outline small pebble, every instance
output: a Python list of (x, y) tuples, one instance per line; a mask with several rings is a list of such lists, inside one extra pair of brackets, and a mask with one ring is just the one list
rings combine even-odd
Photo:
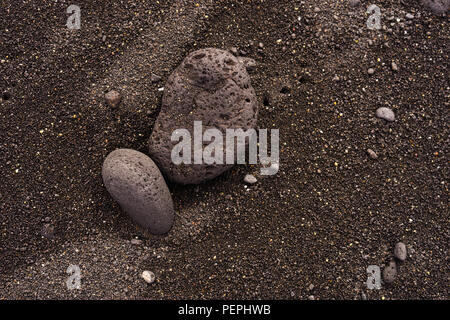
[(401, 261), (405, 261), (407, 257), (407, 251), (405, 243), (399, 242), (395, 245), (394, 251), (394, 255), (397, 259)]
[(360, 4), (360, 0), (350, 0), (349, 3), (350, 5), (354, 7), (359, 5)]
[(310, 284), (308, 288), (309, 291), (312, 291), (314, 288), (315, 287), (314, 284)]
[(376, 71), (372, 68), (369, 68), (367, 71), (367, 72), (369, 75), (373, 75), (375, 72)]
[(155, 274), (153, 272), (149, 271), (147, 271), (147, 270), (143, 272), (142, 275), (141, 275), (144, 280), (145, 281), (149, 284), (153, 283), (155, 280)]
[(370, 158), (373, 159), (377, 159), (378, 157), (376, 153), (371, 149), (367, 149), (367, 152)]
[(131, 242), (131, 244), (136, 245), (140, 245), (142, 244), (142, 240), (137, 239), (133, 239), (129, 242)]
[(313, 295), (309, 295), (311, 296), (308, 296), (308, 300), (315, 300), (315, 297)]
[(121, 96), (117, 91), (113, 90), (105, 94), (105, 97), (106, 101), (110, 107), (114, 108), (119, 104), (121, 100)]
[(260, 49), (264, 48), (264, 44), (261, 42), (259, 42), (258, 46), (260, 47), (258, 48), (262, 48)]
[(249, 184), (254, 184), (258, 181), (257, 180), (253, 175), (249, 174), (247, 174), (244, 179), (244, 183), (245, 182)]
[(42, 236), (46, 238), (50, 239), (54, 237), (54, 227), (50, 224), (44, 224), (44, 225), (41, 232)]
[(414, 17), (415, 16), (410, 13), (407, 13), (406, 16), (407, 19), (413, 19)]
[(398, 67), (396, 63), (394, 62), (392, 62), (391, 67), (393, 71), (398, 71)]
[(318, 7), (315, 7), (314, 10), (315, 13), (318, 13), (322, 10)]
[(385, 283), (391, 283), (395, 281), (397, 274), (397, 270), (395, 261), (392, 260), (384, 269), (383, 272), (383, 279)]
[(392, 122), (395, 120), (395, 115), (393, 111), (389, 108), (385, 107), (381, 107), (376, 110), (376, 116), (387, 121)]
[(151, 81), (152, 83), (156, 83), (160, 81), (161, 81), (162, 78), (161, 77), (157, 75), (152, 73), (151, 76)]

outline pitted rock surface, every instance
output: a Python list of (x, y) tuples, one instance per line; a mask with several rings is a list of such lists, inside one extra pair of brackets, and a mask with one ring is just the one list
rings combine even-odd
[(438, 15), (441, 15), (447, 12), (450, 8), (450, 0), (421, 0), (421, 3), (425, 6), (429, 8), (432, 12)]
[[(149, 141), (149, 153), (161, 170), (171, 181), (182, 184), (197, 184), (214, 178), (233, 166), (232, 165), (218, 164), (184, 164), (176, 165), (171, 162), (171, 151), (178, 141), (171, 142), (172, 132), (177, 129), (186, 129), (190, 132), (192, 141), (192, 163), (194, 158), (193, 139), (194, 121), (202, 121), (203, 131), (210, 128), (219, 129), (223, 135), (225, 150), (225, 133), (227, 128), (247, 130), (256, 126), (258, 111), (257, 99), (245, 66), (234, 56), (226, 51), (212, 48), (198, 50), (188, 55), (169, 77), (165, 87), (161, 110)], [(211, 142), (204, 142), (204, 147)], [(224, 151), (224, 161), (226, 156)]]
[(102, 172), (102, 177), (106, 188), (110, 194), (119, 204), (123, 210), (129, 214), (134, 221), (154, 234), (162, 234), (168, 232), (173, 224), (174, 214), (172, 199), (168, 188), (163, 177), (154, 162), (149, 157), (142, 153), (131, 149), (117, 149), (109, 154), (103, 163)]

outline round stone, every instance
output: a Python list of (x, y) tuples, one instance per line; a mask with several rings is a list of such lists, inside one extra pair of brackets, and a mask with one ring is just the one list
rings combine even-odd
[[(174, 182), (182, 184), (198, 184), (214, 178), (231, 168), (233, 164), (221, 164), (216, 162), (216, 147), (210, 154), (213, 161), (207, 163), (203, 158), (206, 149), (212, 141), (206, 141), (202, 137), (207, 129), (213, 129), (221, 135), (223, 144), (218, 153), (222, 154), (223, 163), (226, 159), (226, 129), (239, 129), (246, 131), (255, 127), (257, 122), (258, 106), (256, 96), (246, 69), (250, 64), (241, 61), (250, 61), (237, 58), (227, 51), (211, 48), (196, 50), (188, 55), (169, 77), (165, 87), (161, 110), (155, 123), (149, 142), (149, 154), (167, 178)], [(190, 150), (183, 148), (175, 155), (183, 159), (176, 163), (172, 159), (174, 147), (179, 144), (188, 145)], [(176, 139), (172, 140), (172, 135), (177, 132), (183, 133)], [(195, 126), (201, 124), (200, 129), (194, 131)], [(217, 140), (215, 135), (211, 140)], [(196, 152), (198, 157), (193, 157)]]
[(142, 275), (141, 275), (145, 282), (147, 282), (149, 284), (153, 283), (155, 280), (155, 274), (151, 271), (146, 270), (144, 271), (143, 271)]
[(248, 184), (255, 184), (257, 181), (256, 177), (252, 176), (254, 175), (248, 174), (247, 174), (244, 179), (244, 183), (245, 182)]
[(384, 269), (383, 272), (383, 278), (384, 282), (389, 284), (390, 283), (394, 282), (397, 276), (397, 270), (395, 261), (392, 260)]
[(394, 62), (392, 62), (391, 65), (391, 67), (393, 71), (398, 71), (398, 67), (396, 63)]
[(168, 232), (172, 226), (174, 217), (174, 212), (172, 199), (168, 188), (158, 168), (153, 161), (149, 157), (142, 153), (131, 149), (119, 149), (110, 153), (103, 163), (102, 174), (103, 181), (106, 188), (114, 200), (117, 201), (123, 210), (130, 215), (135, 222), (153, 234), (162, 234)]
[(373, 159), (377, 159), (378, 157), (378, 155), (371, 149), (367, 149), (367, 152), (370, 158)]
[(399, 242), (395, 245), (394, 251), (394, 255), (397, 259), (401, 261), (405, 261), (407, 257), (407, 251), (405, 243)]
[(376, 110), (376, 116), (387, 121), (392, 122), (395, 120), (395, 115), (393, 111), (389, 108), (385, 107), (381, 107)]
[(113, 108), (117, 107), (121, 100), (121, 96), (117, 91), (113, 90), (105, 94), (105, 98), (108, 105)]

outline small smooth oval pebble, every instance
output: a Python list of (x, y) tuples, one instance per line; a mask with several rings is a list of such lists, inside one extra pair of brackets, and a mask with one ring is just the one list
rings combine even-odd
[(397, 259), (401, 261), (405, 261), (407, 257), (407, 251), (405, 243), (399, 242), (395, 245), (394, 251), (394, 255)]
[(367, 152), (370, 158), (373, 159), (377, 159), (378, 157), (378, 155), (371, 149), (367, 149)]
[(149, 157), (142, 153), (131, 149), (117, 149), (109, 154), (103, 163), (102, 174), (103, 181), (106, 188), (114, 200), (116, 200), (124, 211), (128, 213), (134, 221), (154, 234), (162, 234), (168, 232), (172, 226), (174, 218), (173, 202), (168, 188), (163, 177), (154, 162)]
[(254, 175), (248, 174), (247, 174), (244, 179), (244, 183), (245, 182), (249, 184), (255, 184), (257, 181), (256, 177), (252, 176)]
[(148, 270), (144, 271), (143, 271), (142, 275), (141, 275), (144, 280), (145, 281), (149, 284), (153, 283), (155, 281), (155, 277), (156, 278), (154, 273), (150, 271), (146, 271)]
[(383, 279), (385, 283), (391, 283), (395, 281), (397, 274), (397, 270), (395, 261), (392, 261), (384, 268), (383, 273)]
[(387, 121), (392, 122), (395, 120), (395, 115), (393, 111), (389, 108), (385, 107), (381, 107), (376, 110), (376, 116)]

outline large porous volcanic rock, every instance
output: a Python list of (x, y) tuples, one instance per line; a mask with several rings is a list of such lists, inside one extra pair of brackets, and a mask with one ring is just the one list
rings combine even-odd
[[(173, 182), (184, 184), (197, 184), (214, 178), (230, 168), (231, 164), (187, 164), (183, 163), (176, 165), (172, 162), (171, 151), (178, 141), (171, 141), (171, 136), (175, 129), (188, 129), (193, 142), (194, 138), (193, 131), (195, 121), (201, 121), (203, 130), (214, 128), (219, 130), (223, 135), (224, 149), (226, 149), (225, 137), (226, 129), (241, 129), (245, 131), (256, 126), (258, 110), (257, 99), (245, 66), (234, 56), (226, 51), (213, 48), (206, 48), (190, 53), (169, 77), (165, 86), (161, 109), (149, 141), (149, 151), (152, 158), (158, 165), (162, 172)], [(194, 148), (192, 142), (192, 162), (194, 159)], [(207, 146), (210, 142), (204, 142), (203, 147)]]
[(438, 15), (441, 15), (447, 12), (450, 8), (450, 0), (421, 0), (421, 3), (430, 9), (434, 13)]
[(168, 232), (173, 224), (174, 212), (172, 199), (168, 188), (163, 177), (155, 163), (149, 157), (142, 153), (131, 149), (117, 149), (109, 154), (103, 163), (102, 172), (103, 181), (106, 188), (115, 201), (116, 200), (124, 211), (128, 213), (134, 221), (147, 230), (154, 234), (162, 234)]

